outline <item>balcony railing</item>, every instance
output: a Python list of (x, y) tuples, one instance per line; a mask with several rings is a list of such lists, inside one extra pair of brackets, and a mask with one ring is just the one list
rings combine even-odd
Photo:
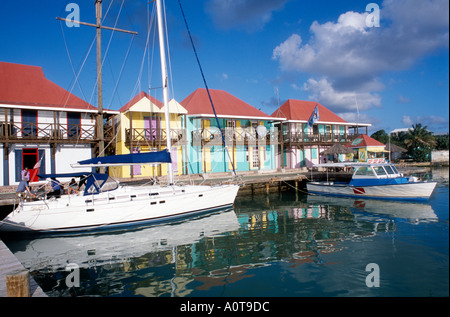
[(263, 143), (268, 144), (275, 144), (279, 142), (278, 130), (270, 130), (264, 129), (258, 132), (255, 128), (227, 128), (220, 130), (217, 128), (206, 128), (192, 131), (192, 145), (197, 146), (203, 145), (210, 146), (214, 146), (223, 145), (222, 133), (227, 144), (246, 145), (259, 144)]
[[(222, 130), (225, 140), (227, 144), (245, 145), (260, 144), (264, 142), (268, 145), (281, 143), (286, 144), (297, 144), (301, 145), (308, 144), (321, 144), (344, 143), (348, 143), (354, 140), (355, 135), (347, 134), (343, 134), (321, 133), (317, 134), (311, 133), (296, 133), (289, 131), (285, 131), (282, 133), (276, 129), (263, 129), (262, 133), (253, 128), (226, 128)], [(192, 131), (192, 145), (197, 146), (215, 146), (223, 144), (221, 132), (218, 128), (206, 128)]]
[(286, 131), (283, 134), (283, 139), (284, 143), (301, 143), (305, 144), (322, 143), (348, 143), (354, 140), (356, 136), (351, 134), (345, 134), (323, 133), (307, 133)]
[[(166, 144), (167, 140), (167, 135), (166, 130), (157, 129), (151, 128), (134, 128), (125, 130), (126, 136), (126, 143), (128, 146), (133, 145), (146, 145), (146, 144), (155, 146), (156, 145), (162, 145)], [(186, 129), (171, 129), (170, 133), (172, 145), (183, 145), (187, 143), (186, 134)]]
[[(76, 142), (89, 142), (91, 143), (97, 141), (96, 134), (96, 128), (95, 124), (85, 124), (81, 125), (73, 124), (32, 123), (23, 122), (11, 123), (0, 122), (0, 140), (9, 142), (30, 140), (35, 141), (49, 141), (47, 140), (60, 141), (65, 143)], [(104, 125), (104, 140), (110, 140), (115, 136), (114, 128), (108, 125)]]

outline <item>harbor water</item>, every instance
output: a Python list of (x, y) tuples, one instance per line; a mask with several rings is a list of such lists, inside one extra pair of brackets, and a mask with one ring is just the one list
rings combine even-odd
[(77, 296), (220, 297), (323, 297), (351, 297), (355, 296), (376, 297), (432, 297), (449, 296), (449, 187), (448, 168), (436, 168), (425, 176), (439, 182), (428, 203), (397, 202), (324, 197), (293, 190), (279, 193), (238, 196), (234, 209), (156, 226), (124, 231), (97, 234), (19, 239), (1, 238), (29, 271), (48, 296)]

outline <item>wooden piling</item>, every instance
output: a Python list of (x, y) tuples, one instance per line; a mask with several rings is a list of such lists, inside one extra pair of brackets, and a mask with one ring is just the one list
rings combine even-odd
[(11, 272), (6, 275), (6, 289), (7, 297), (31, 297), (30, 282), (30, 275), (28, 270), (24, 269), (19, 269)]

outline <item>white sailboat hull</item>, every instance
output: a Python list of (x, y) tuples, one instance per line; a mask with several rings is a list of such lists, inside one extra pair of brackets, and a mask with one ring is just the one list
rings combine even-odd
[(326, 195), (367, 198), (388, 199), (426, 200), (430, 197), (437, 183), (435, 182), (414, 182), (402, 184), (377, 185), (369, 186), (352, 186), (348, 184), (335, 183), (331, 182), (311, 182), (307, 184), (307, 189), (309, 193), (314, 193)]
[(74, 195), (65, 195), (58, 199), (41, 201), (25, 202), (0, 222), (0, 231), (59, 232), (82, 231), (108, 229), (112, 227), (143, 224), (149, 222), (163, 221), (178, 217), (191, 215), (232, 206), (239, 189), (239, 185), (223, 185), (219, 186), (173, 186), (163, 187), (157, 186), (135, 187), (120, 187), (115, 190), (95, 195), (82, 196)]

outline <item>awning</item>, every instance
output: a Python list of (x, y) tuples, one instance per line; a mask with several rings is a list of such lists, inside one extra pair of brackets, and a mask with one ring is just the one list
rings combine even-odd
[(383, 147), (371, 147), (373, 148), (368, 147), (367, 150), (367, 152), (378, 153), (385, 152), (383, 153), (388, 153), (390, 152)]

